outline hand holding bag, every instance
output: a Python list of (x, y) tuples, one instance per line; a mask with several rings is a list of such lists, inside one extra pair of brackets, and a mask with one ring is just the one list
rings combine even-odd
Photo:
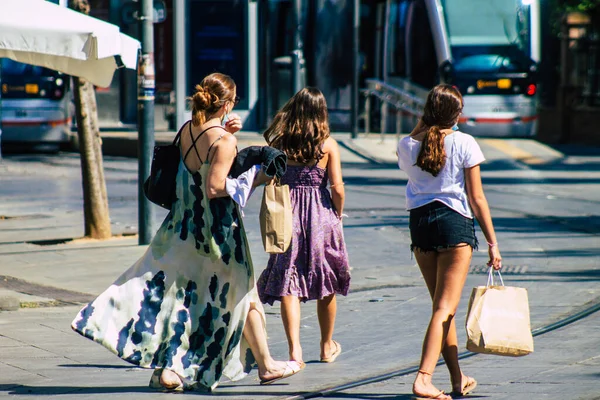
[(179, 145), (179, 141), (181, 133), (186, 124), (184, 124), (175, 137), (172, 144), (166, 145), (158, 145), (154, 147), (154, 151), (150, 174), (143, 187), (145, 195), (151, 202), (169, 210), (171, 209), (172, 204), (176, 199), (176, 179), (179, 167), (181, 156)]
[(487, 285), (473, 288), (468, 307), (466, 324), (467, 338), (467, 349), (473, 352), (509, 356), (522, 356), (533, 352), (533, 339), (531, 331), (528, 296), (525, 288), (505, 286), (499, 271), (497, 271), (500, 280), (501, 286), (494, 285), (493, 268), (490, 267)]
[(265, 185), (259, 217), (260, 221), (261, 234), (265, 251), (271, 254), (278, 254), (286, 252), (290, 244), (292, 235), (292, 211), (289, 188), (289, 185), (281, 185), (277, 179), (273, 179), (271, 182)]

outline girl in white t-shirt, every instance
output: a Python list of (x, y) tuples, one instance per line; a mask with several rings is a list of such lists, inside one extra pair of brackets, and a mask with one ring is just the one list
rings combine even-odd
[(458, 131), (457, 123), (463, 107), (463, 100), (459, 91), (453, 86), (442, 84), (432, 89), (427, 98), (423, 116), (411, 134), (398, 143), (398, 165), (408, 176), (406, 194), (407, 208), (410, 212), (411, 246), (433, 301), (433, 312), (424, 340), (420, 367), (413, 385), (413, 393), (420, 398), (447, 400), (452, 398), (432, 385), (432, 375), (441, 352), (450, 373), (453, 396), (463, 396), (472, 391), (478, 383), (474, 379), (463, 374), (459, 366), (457, 337), (454, 317), (465, 281), (473, 251), (478, 245), (474, 229), (473, 214), (477, 220), (488, 243), (489, 257), (488, 265), (497, 269), (501, 269), (501, 259), (487, 201), (482, 188), (479, 164), (485, 160), (477, 142), (471, 136)]

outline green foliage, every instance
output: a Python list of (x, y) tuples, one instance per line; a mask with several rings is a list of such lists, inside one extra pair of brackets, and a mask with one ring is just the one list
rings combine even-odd
[(592, 12), (597, 12), (600, 8), (600, 0), (563, 0), (558, 6), (558, 11), (561, 11), (562, 13), (577, 12), (581, 12), (585, 13)]
[(552, 11), (550, 20), (547, 22), (550, 24), (551, 30), (554, 35), (558, 36), (560, 32), (560, 24), (563, 17), (567, 14), (574, 12), (578, 12), (586, 14), (592, 17), (592, 22), (599, 21), (598, 17), (600, 14), (600, 0), (548, 0), (548, 5)]

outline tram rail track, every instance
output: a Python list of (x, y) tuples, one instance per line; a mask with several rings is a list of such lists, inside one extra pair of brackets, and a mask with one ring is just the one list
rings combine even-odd
[[(417, 372), (419, 368), (418, 361), (411, 365), (390, 372), (380, 373), (372, 376), (355, 380), (350, 380), (344, 383), (314, 391), (278, 398), (281, 400), (305, 400), (326, 397), (330, 395), (358, 387), (413, 374)], [(550, 323), (532, 330), (533, 337), (541, 336), (584, 319), (599, 311), (600, 311), (600, 297), (589, 302), (577, 311), (573, 312), (557, 321)], [(464, 351), (458, 354), (460, 360), (470, 358), (481, 354), (468, 351)], [(443, 365), (443, 361), (439, 361), (438, 366)]]

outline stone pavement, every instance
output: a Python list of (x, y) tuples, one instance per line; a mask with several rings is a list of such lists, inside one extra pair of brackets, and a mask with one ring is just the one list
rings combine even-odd
[[(0, 164), (0, 188), (8, 188), (11, 175), (21, 174), (14, 192), (10, 197), (0, 194), (0, 258), (0, 296), (18, 298), (22, 308), (18, 311), (0, 311), (0, 394), (19, 399), (47, 396), (64, 399), (161, 398), (167, 395), (148, 390), (149, 372), (130, 366), (98, 345), (72, 332), (68, 326), (82, 304), (101, 292), (146, 249), (138, 245), (134, 225), (113, 225), (113, 232), (124, 235), (108, 241), (73, 240), (62, 243), (60, 239), (81, 237), (80, 215), (58, 204), (54, 210), (37, 211), (48, 199), (56, 185), (67, 194), (62, 201), (70, 202), (68, 194), (79, 188), (63, 179), (80, 173), (75, 157), (64, 157), (45, 166), (46, 171), (56, 167), (56, 181), (32, 191), (31, 187), (44, 166), (30, 160)], [(377, 137), (354, 140), (341, 136), (344, 166), (364, 166), (347, 169), (348, 207), (352, 216), (344, 223), (353, 276), (351, 295), (340, 299), (335, 338), (343, 344), (344, 352), (334, 364), (317, 363), (319, 334), (314, 302), (302, 306), (302, 343), (308, 367), (299, 374), (269, 387), (258, 386), (256, 372), (240, 382), (222, 384), (216, 393), (232, 399), (289, 398), (416, 365), (430, 304), (418, 270), (408, 251), (407, 218), (396, 198), (374, 185), (385, 180), (385, 171), (374, 166), (393, 164), (394, 139), (380, 143)], [(494, 193), (494, 216), (502, 235), (505, 259), (519, 260), (519, 265), (507, 262), (506, 283), (526, 287), (529, 292), (533, 328), (543, 326), (600, 300), (598, 250), (598, 235), (566, 229), (549, 219), (522, 219), (522, 212), (502, 206), (511, 193)], [(529, 399), (533, 396), (548, 399), (600, 399), (600, 338), (597, 314), (536, 339), (536, 353), (520, 359), (478, 356), (463, 361), (465, 371), (478, 377), (480, 388), (473, 397)], [(336, 398), (377, 399), (409, 399), (411, 375), (339, 393)], [(485, 252), (477, 251), (457, 316), (460, 342), (464, 343), (464, 320), (470, 288), (484, 283)], [(273, 356), (282, 360), (288, 353), (278, 307), (266, 307), (269, 341)], [(134, 185), (130, 163), (115, 159), (106, 164), (111, 174), (111, 183), (130, 204)], [(260, 246), (255, 211), (247, 211), (246, 224), (257, 275), (263, 269), (267, 259)], [(525, 168), (532, 156), (508, 154), (509, 150), (489, 145), (485, 152), (492, 164), (509, 157), (508, 162)], [(565, 157), (535, 144), (515, 146), (546, 162), (550, 169), (555, 159)], [(580, 215), (581, 203), (573, 203), (571, 210), (547, 204), (552, 215)], [(239, 143), (260, 143), (260, 135), (242, 133)], [(131, 207), (110, 211), (115, 220), (124, 220)], [(448, 387), (442, 368), (435, 378), (442, 389)], [(486, 175), (498, 180), (506, 171), (501, 170)], [(524, 202), (521, 206), (533, 213), (537, 205)], [(248, 209), (258, 209), (256, 195)], [(370, 180), (372, 186), (360, 186)]]

